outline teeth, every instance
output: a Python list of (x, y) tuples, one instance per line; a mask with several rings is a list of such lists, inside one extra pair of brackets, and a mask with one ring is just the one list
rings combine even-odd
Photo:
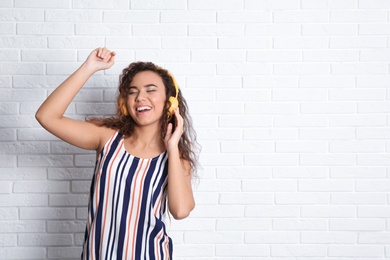
[(142, 106), (144, 107), (139, 107), (138, 106), (137, 111), (140, 112), (147, 110), (151, 110), (151, 108), (147, 106)]

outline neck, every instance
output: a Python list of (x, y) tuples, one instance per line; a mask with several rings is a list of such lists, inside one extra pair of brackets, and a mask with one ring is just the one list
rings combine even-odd
[(154, 127), (136, 127), (133, 133), (129, 138), (134, 146), (137, 146), (143, 148), (151, 147), (156, 146), (160, 146), (164, 143), (161, 137), (159, 129), (158, 129)]

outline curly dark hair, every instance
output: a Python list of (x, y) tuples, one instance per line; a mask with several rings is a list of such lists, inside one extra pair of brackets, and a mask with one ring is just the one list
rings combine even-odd
[[(132, 136), (136, 124), (132, 118), (123, 107), (126, 102), (128, 93), (128, 89), (133, 79), (137, 73), (144, 71), (151, 71), (156, 73), (161, 77), (165, 88), (166, 98), (163, 115), (160, 120), (161, 130), (161, 138), (163, 139), (166, 134), (168, 124), (172, 123), (174, 127), (174, 116), (170, 117), (168, 114), (168, 109), (170, 106), (169, 97), (176, 95), (176, 90), (174, 84), (174, 80), (168, 71), (158, 66), (151, 62), (133, 62), (128, 67), (124, 68), (119, 78), (119, 93), (117, 97), (117, 108), (116, 115), (108, 118), (87, 118), (88, 121), (100, 126), (104, 126), (118, 130), (122, 134), (126, 136)], [(184, 125), (183, 133), (180, 139), (178, 146), (181, 158), (189, 161), (192, 169), (192, 176), (196, 175), (196, 171), (198, 167), (198, 154), (200, 147), (196, 139), (196, 133), (192, 125), (192, 120), (189, 114), (187, 102), (183, 96), (181, 91), (179, 91), (177, 99), (179, 104), (180, 114), (183, 117)]]

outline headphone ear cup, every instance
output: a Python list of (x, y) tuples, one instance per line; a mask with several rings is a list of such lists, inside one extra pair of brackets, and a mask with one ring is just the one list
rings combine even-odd
[(126, 116), (128, 116), (129, 115), (126, 104), (121, 97), (119, 100), (119, 107), (123, 115), (124, 114)]
[(178, 99), (175, 97), (171, 96), (169, 99), (170, 107), (168, 109), (168, 116), (171, 116), (173, 114), (174, 110), (176, 110), (178, 107)]

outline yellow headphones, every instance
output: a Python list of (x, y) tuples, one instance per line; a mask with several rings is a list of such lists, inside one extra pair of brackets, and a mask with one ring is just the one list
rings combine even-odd
[(169, 101), (170, 105), (168, 109), (168, 117), (170, 118), (172, 115), (175, 109), (177, 109), (179, 104), (178, 100), (179, 88), (177, 83), (175, 79), (172, 74), (168, 72), (168, 74), (172, 79), (175, 88), (176, 94), (177, 95), (169, 97)]

